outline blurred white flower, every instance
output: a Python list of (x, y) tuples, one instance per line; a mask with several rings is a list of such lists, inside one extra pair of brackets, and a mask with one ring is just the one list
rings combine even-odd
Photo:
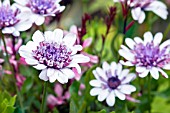
[(122, 66), (119, 62), (119, 64), (117, 64), (114, 62), (110, 63), (112, 64), (110, 65), (106, 62), (104, 62), (102, 66), (102, 68), (98, 67), (97, 66), (96, 70), (93, 70), (93, 73), (96, 79), (90, 81), (90, 85), (94, 87), (90, 92), (91, 95), (94, 96), (98, 95), (98, 100), (100, 101), (104, 101), (106, 98), (106, 102), (109, 106), (113, 106), (115, 103), (115, 97), (117, 97), (121, 100), (125, 100), (126, 98), (126, 94), (128, 95), (137, 90), (136, 89), (133, 85), (128, 84), (137, 76), (133, 73), (130, 73), (129, 75), (129, 70), (127, 69), (122, 70)]
[(168, 76), (161, 68), (165, 69), (170, 70), (170, 40), (165, 41), (165, 42), (160, 45), (161, 41), (163, 37), (162, 33), (157, 33), (153, 38), (153, 34), (152, 36), (151, 32), (146, 32), (144, 35), (144, 41), (139, 38), (140, 37), (135, 37), (134, 40), (130, 39), (131, 38), (126, 38), (125, 42), (129, 48), (123, 45), (121, 45), (121, 49), (119, 50), (119, 54), (129, 61), (123, 62), (125, 61), (120, 61), (123, 65), (132, 66), (136, 66), (136, 70), (139, 74), (139, 77), (146, 77), (149, 73), (149, 71), (151, 75), (154, 79), (158, 79), (159, 77), (159, 72), (166, 78), (168, 78)]
[(141, 24), (142, 22), (143, 24), (143, 20), (144, 22), (146, 16), (144, 11), (151, 11), (163, 19), (166, 20), (168, 15), (167, 7), (163, 2), (156, 0), (114, 0), (114, 2), (127, 2), (128, 5), (131, 9), (131, 13), (134, 20), (139, 21), (137, 22)]
[(32, 14), (30, 15), (26, 15), (29, 16), (31, 21), (37, 25), (38, 25), (38, 26), (43, 24), (45, 20), (45, 17), (50, 16), (54, 16), (58, 13), (62, 12), (65, 8), (65, 6), (60, 6), (59, 2), (62, 0), (13, 0), (18, 4), (15, 4), (16, 6), (22, 10), (25, 10), (22, 8), (27, 8), (27, 10), (31, 10)]
[(82, 46), (80, 45), (74, 45), (76, 40), (76, 35), (70, 33), (63, 37), (63, 31), (59, 29), (57, 29), (52, 32), (53, 31), (46, 31), (43, 35), (40, 31), (36, 31), (33, 35), (32, 40), (34, 41), (29, 41), (27, 44), (20, 47), (19, 52), (20, 55), (25, 58), (25, 60), (29, 65), (33, 65), (33, 67), (37, 69), (42, 71), (39, 76), (39, 78), (45, 81), (55, 82), (56, 78), (59, 82), (63, 84), (68, 82), (68, 79), (72, 79), (75, 75), (73, 71), (69, 68), (75, 67), (79, 73), (81, 73), (81, 69), (78, 63), (82, 63), (89, 62), (90, 58), (81, 54), (76, 54), (77, 52), (82, 50)]
[(32, 22), (28, 20), (28, 16), (31, 12), (26, 10), (22, 11), (20, 10), (14, 5), (11, 6), (10, 4), (10, 0), (4, 0), (3, 4), (0, 0), (0, 29), (1, 29), (3, 34), (13, 34), (14, 36), (18, 36), (20, 35), (20, 31), (25, 31), (29, 29), (32, 25)]

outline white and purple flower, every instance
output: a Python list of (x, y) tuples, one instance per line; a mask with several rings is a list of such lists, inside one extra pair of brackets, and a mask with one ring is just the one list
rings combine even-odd
[(20, 10), (14, 5), (11, 6), (10, 4), (10, 0), (4, 0), (3, 4), (0, 0), (0, 29), (1, 29), (3, 34), (13, 34), (14, 36), (18, 36), (20, 35), (20, 31), (25, 31), (29, 29), (32, 25), (32, 23), (33, 22), (29, 21), (27, 14), (28, 16), (31, 12), (26, 10), (22, 11)]
[(94, 96), (98, 95), (98, 100), (100, 101), (104, 101), (106, 98), (106, 102), (109, 106), (113, 106), (115, 103), (115, 97), (117, 97), (121, 100), (125, 100), (126, 99), (126, 95), (128, 95), (137, 90), (136, 89), (133, 85), (131, 85), (128, 83), (132, 81), (132, 80), (136, 78), (136, 75), (133, 73), (129, 73), (129, 70), (127, 69), (123, 69), (122, 71), (122, 66), (120, 63), (116, 64), (115, 62), (112, 62), (110, 66), (107, 62), (104, 62), (102, 66), (102, 68), (98, 67), (97, 66), (96, 70), (93, 70), (93, 73), (96, 79), (90, 81), (90, 85), (94, 87), (90, 92), (91, 95)]
[(131, 66), (135, 66), (136, 68), (136, 70), (139, 75), (139, 77), (146, 77), (149, 73), (149, 71), (151, 75), (154, 79), (158, 79), (159, 77), (159, 72), (166, 78), (168, 78), (168, 75), (161, 69), (170, 70), (170, 40), (165, 41), (164, 43), (160, 44), (163, 37), (162, 33), (158, 33), (153, 37), (152, 33), (150, 32), (146, 32), (144, 35), (144, 41), (139, 38), (140, 37), (135, 37), (134, 40), (130, 39), (131, 38), (126, 38), (125, 42), (129, 48), (123, 45), (121, 45), (121, 49), (119, 50), (119, 54), (124, 57), (127, 61), (126, 62), (122, 61), (119, 61), (124, 65)]
[(163, 19), (166, 20), (168, 15), (167, 7), (163, 2), (156, 0), (114, 0), (114, 2), (123, 2), (121, 3), (127, 2), (128, 5), (131, 9), (131, 13), (134, 20), (138, 21), (138, 23), (141, 23), (139, 24), (143, 23), (143, 20), (144, 22), (146, 16), (144, 11), (151, 11)]
[(22, 11), (24, 7), (25, 8), (28, 8), (26, 9), (31, 10), (32, 14), (30, 15), (29, 16), (31, 21), (37, 25), (38, 25), (38, 26), (43, 24), (45, 20), (45, 17), (50, 16), (54, 16), (58, 13), (62, 12), (65, 8), (65, 6), (60, 6), (59, 2), (62, 0), (13, 0), (17, 3), (18, 9), (19, 7)]
[(33, 38), (33, 41), (29, 41), (26, 45), (21, 46), (19, 50), (20, 55), (25, 58), (25, 60), (29, 65), (33, 65), (33, 67), (37, 69), (42, 71), (39, 76), (39, 78), (45, 81), (48, 81), (53, 82), (56, 80), (63, 84), (68, 82), (68, 79), (72, 79), (75, 75), (73, 71), (69, 68), (75, 67), (79, 73), (81, 73), (81, 69), (78, 63), (84, 63), (89, 62), (90, 58), (81, 54), (76, 54), (77, 52), (82, 50), (82, 46), (80, 45), (74, 45), (76, 40), (76, 35), (70, 33), (63, 37), (63, 32), (61, 29), (57, 29), (52, 32), (53, 31), (46, 31), (43, 35), (40, 31), (36, 31), (33, 35), (32, 40)]

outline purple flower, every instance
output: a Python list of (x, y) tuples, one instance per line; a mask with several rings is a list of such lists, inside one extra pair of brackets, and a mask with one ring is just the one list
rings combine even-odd
[(146, 16), (144, 11), (151, 11), (160, 17), (165, 20), (167, 19), (168, 13), (166, 5), (162, 2), (157, 0), (114, 0), (114, 2), (120, 2), (128, 4), (128, 5), (131, 9), (131, 13), (134, 20), (139, 21), (137, 22), (141, 24), (142, 22), (143, 24), (143, 20), (144, 22)]
[(117, 64), (114, 62), (110, 63), (112, 64), (110, 65), (106, 62), (104, 62), (102, 66), (102, 68), (98, 67), (97, 66), (96, 70), (93, 70), (93, 73), (96, 79), (90, 81), (90, 85), (94, 87), (90, 92), (91, 95), (94, 96), (98, 95), (98, 100), (100, 101), (104, 101), (106, 98), (106, 102), (109, 106), (113, 106), (115, 103), (115, 97), (117, 97), (121, 100), (125, 100), (126, 98), (126, 94), (128, 95), (137, 90), (136, 89), (133, 85), (128, 84), (137, 76), (133, 73), (130, 73), (129, 75), (129, 70), (127, 69), (123, 69), (122, 71), (122, 66), (121, 64)]
[(32, 14), (30, 15), (29, 16), (31, 21), (37, 25), (42, 25), (44, 23), (45, 19), (45, 17), (50, 16), (54, 16), (58, 13), (62, 12), (65, 8), (65, 6), (60, 6), (59, 2), (62, 0), (13, 0), (17, 3), (18, 9), (19, 7), (22, 11), (24, 7), (25, 8), (28, 8), (26, 9), (31, 10)]
[(63, 37), (63, 32), (61, 29), (57, 29), (52, 32), (53, 31), (46, 31), (43, 35), (40, 31), (36, 31), (33, 35), (32, 40), (33, 38), (33, 41), (29, 41), (26, 45), (21, 46), (19, 50), (20, 55), (25, 58), (26, 63), (27, 63), (37, 69), (42, 71), (39, 76), (39, 78), (45, 81), (55, 82), (56, 78), (59, 82), (63, 84), (68, 82), (68, 79), (72, 79), (75, 75), (73, 71), (69, 68), (75, 67), (79, 73), (81, 73), (81, 69), (78, 63), (82, 63), (89, 62), (90, 58), (81, 54), (76, 54), (77, 52), (82, 50), (82, 46), (80, 45), (74, 45), (76, 40), (76, 35), (70, 33)]
[(8, 0), (4, 0), (4, 1), (2, 4), (0, 0), (0, 29), (1, 29), (3, 34), (13, 34), (14, 36), (18, 36), (20, 35), (20, 31), (25, 31), (31, 27), (32, 26), (32, 22), (28, 20), (28, 15), (32, 12), (25, 10), (22, 11), (20, 10), (14, 5), (10, 6), (10, 1)]
[(134, 40), (130, 39), (131, 38), (126, 38), (125, 42), (129, 48), (125, 47), (127, 46), (122, 45), (120, 51), (119, 49), (119, 54), (129, 61), (123, 62), (125, 61), (120, 61), (123, 65), (132, 66), (136, 66), (136, 70), (139, 74), (139, 77), (143, 77), (147, 76), (149, 72), (154, 79), (158, 79), (159, 77), (159, 72), (161, 72), (164, 77), (168, 78), (168, 76), (162, 69), (162, 68), (165, 69), (170, 70), (170, 40), (165, 41), (165, 42), (160, 45), (161, 41), (163, 37), (162, 33), (157, 33), (153, 38), (153, 34), (152, 36), (151, 32), (146, 32), (144, 35), (144, 41), (139, 38), (140, 37), (135, 37)]

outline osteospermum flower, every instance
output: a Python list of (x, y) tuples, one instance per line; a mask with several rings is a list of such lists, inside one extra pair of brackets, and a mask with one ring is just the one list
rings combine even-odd
[(31, 12), (26, 10), (22, 11), (15, 7), (15, 5), (10, 6), (10, 1), (8, 0), (4, 0), (3, 4), (0, 0), (0, 29), (1, 29), (3, 34), (13, 34), (14, 36), (18, 36), (21, 34), (18, 32), (23, 31), (24, 31), (28, 29), (32, 26), (32, 22), (28, 20), (27, 15)]
[(154, 79), (158, 79), (159, 77), (159, 72), (161, 72), (164, 77), (168, 78), (168, 75), (161, 69), (165, 69), (170, 70), (170, 40), (165, 41), (165, 42), (160, 45), (161, 41), (163, 37), (162, 33), (157, 33), (153, 38), (153, 34), (152, 36), (151, 32), (146, 32), (144, 35), (144, 41), (139, 38), (140, 37), (135, 37), (134, 40), (130, 39), (131, 38), (126, 38), (125, 42), (129, 48), (123, 45), (120, 47), (123, 48), (119, 50), (119, 54), (129, 61), (123, 62), (125, 61), (120, 61), (123, 65), (132, 66), (136, 66), (136, 70), (139, 74), (139, 77), (146, 77), (149, 73), (149, 71), (151, 75)]
[(27, 9), (31, 10), (32, 14), (30, 15), (28, 16), (30, 16), (30, 20), (34, 23), (34, 21), (36, 25), (42, 25), (44, 23), (45, 19), (45, 17), (50, 16), (54, 16), (58, 13), (62, 12), (65, 8), (65, 6), (60, 6), (59, 2), (62, 0), (14, 0), (18, 5), (19, 3), (18, 7), (22, 10), (24, 8), (29, 8)]
[(121, 100), (125, 100), (126, 98), (126, 94), (128, 94), (128, 95), (137, 90), (136, 89), (133, 85), (128, 84), (137, 76), (133, 73), (130, 73), (129, 75), (129, 70), (127, 69), (122, 70), (122, 66), (119, 62), (119, 64), (117, 64), (114, 62), (110, 63), (112, 64), (110, 65), (106, 62), (104, 62), (102, 66), (102, 68), (98, 67), (95, 69), (97, 70), (93, 70), (93, 73), (96, 79), (90, 81), (90, 85), (95, 87), (90, 91), (90, 93), (93, 97), (94, 96), (98, 95), (98, 100), (100, 101), (104, 101), (106, 98), (106, 102), (109, 106), (113, 106), (115, 103), (115, 97), (117, 97)]
[(165, 20), (167, 19), (168, 13), (166, 5), (162, 2), (157, 0), (113, 0), (116, 2), (127, 2), (128, 6), (131, 8), (131, 12), (133, 19), (138, 21), (138, 23), (143, 23), (143, 20), (144, 22), (146, 16), (144, 11), (151, 11), (160, 17)]
[(88, 57), (81, 54), (76, 54), (78, 50), (79, 51), (83, 49), (81, 45), (74, 45), (74, 44), (76, 40), (76, 35), (70, 33), (63, 37), (63, 31), (59, 29), (57, 29), (52, 32), (50, 31), (46, 31), (43, 35), (40, 31), (36, 31), (33, 35), (32, 40), (34, 41), (29, 41), (27, 44), (20, 47), (19, 52), (22, 57), (24, 57), (26, 62), (31, 65), (35, 68), (42, 71), (39, 76), (39, 78), (45, 81), (50, 80), (48, 81), (53, 82), (57, 79), (60, 83), (67, 83), (69, 78), (70, 79), (74, 77), (74, 72), (69, 68), (75, 67), (79, 73), (81, 73), (81, 69), (78, 63), (84, 63), (89, 61)]

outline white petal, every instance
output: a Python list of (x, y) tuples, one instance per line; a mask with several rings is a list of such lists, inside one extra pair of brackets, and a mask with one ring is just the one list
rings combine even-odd
[(158, 71), (164, 76), (162, 77), (168, 78), (167, 72), (166, 74), (162, 69), (158, 68)]
[(39, 77), (41, 80), (48, 81), (49, 78), (47, 76), (47, 69), (44, 69), (44, 71), (43, 69), (39, 75)]
[(145, 19), (146, 16), (144, 11), (141, 11), (140, 15), (138, 19), (138, 23), (141, 24), (142, 24)]
[(113, 90), (106, 99), (106, 103), (111, 107), (112, 106), (115, 104), (115, 95)]
[(137, 44), (142, 43), (143, 44), (144, 43), (142, 39), (139, 37), (135, 37), (134, 40)]
[(126, 97), (125, 94), (124, 94), (117, 90), (115, 90), (115, 95), (121, 100), (125, 100)]
[(93, 70), (92, 72), (96, 79), (99, 80), (100, 80), (100, 76), (99, 78), (100, 75), (95, 71), (97, 70)]
[(144, 71), (144, 72), (139, 74), (139, 77), (143, 78), (147, 76), (149, 72), (149, 70), (148, 70)]
[(20, 22), (18, 23), (14, 26), (16, 30), (21, 31), (25, 31), (29, 29), (30, 27), (31, 29), (32, 23), (31, 21), (22, 21), (24, 22)]
[(92, 80), (89, 82), (91, 86), (96, 87), (101, 87), (102, 83), (98, 80)]
[(108, 79), (105, 72), (99, 67), (98, 68), (97, 66), (96, 71), (104, 80), (107, 80)]
[(44, 41), (44, 38), (43, 33), (38, 30), (33, 34), (32, 39), (33, 41), (37, 43)]
[(100, 94), (102, 90), (101, 88), (92, 88), (90, 91), (90, 95), (95, 96)]
[(125, 41), (127, 45), (130, 49), (134, 49), (135, 43), (132, 39), (128, 38), (127, 37)]
[(63, 68), (65, 69), (61, 69), (61, 72), (65, 75), (70, 79), (71, 79), (76, 75), (74, 73), (71, 69), (67, 68)]
[(58, 73), (59, 71), (57, 80), (61, 83), (63, 84), (68, 82), (68, 77), (61, 72), (59, 70)]
[(29, 43), (28, 41), (26, 45), (27, 49), (31, 49), (28, 51), (31, 51), (32, 54), (32, 50), (36, 50), (38, 45), (38, 44), (32, 41), (29, 41)]
[(32, 66), (38, 70), (42, 70), (47, 68), (48, 67), (43, 64), (39, 64), (35, 66)]
[(2, 29), (2, 33), (5, 34), (12, 34), (15, 30), (15, 28), (13, 27), (4, 27), (6, 28)]
[(76, 51), (80, 51), (84, 48), (80, 45), (73, 45), (75, 46), (69, 48), (72, 50), (71, 56), (72, 55), (74, 55), (78, 52)]
[(132, 73), (130, 73), (130, 75), (129, 73), (121, 83), (124, 84), (126, 84), (130, 82), (136, 78), (136, 74)]
[(124, 62), (123, 60), (118, 61), (123, 65), (130, 66), (134, 66), (134, 64), (133, 64), (129, 61)]
[(37, 17), (37, 20), (35, 20), (35, 24), (39, 26), (43, 24), (45, 20), (45, 17), (40, 15), (37, 15), (38, 19)]
[(36, 60), (34, 59), (25, 59), (26, 63), (30, 65), (36, 65), (40, 63)]
[(128, 75), (129, 71), (129, 69), (125, 69), (120, 73), (122, 74), (118, 75), (118, 78), (121, 80)]
[(48, 76), (48, 69), (47, 71), (47, 76), (49, 77), (49, 81), (52, 83), (56, 81), (58, 78), (59, 72), (60, 71), (56, 70), (55, 71), (52, 75)]
[(146, 45), (149, 41), (150, 44), (153, 40), (153, 36), (151, 32), (145, 32), (144, 35), (144, 42)]
[(3, 3), (4, 6), (10, 5), (10, 0), (4, 0)]
[(28, 2), (28, 0), (14, 0), (15, 2), (21, 5), (25, 6)]
[(75, 67), (76, 68), (78, 73), (81, 74), (81, 70), (80, 66), (76, 63), (71, 63), (66, 67)]
[(163, 69), (168, 70), (170, 70), (170, 64), (167, 64), (163, 66)]
[(144, 11), (142, 11), (140, 7), (136, 7), (138, 8), (135, 8), (131, 10), (132, 16), (134, 20), (138, 20), (138, 23), (141, 23), (139, 24), (143, 23), (144, 19), (145, 19), (145, 15)]
[(109, 93), (108, 89), (106, 89), (102, 91), (101, 92), (98, 96), (98, 100), (100, 101), (104, 101), (109, 94)]
[(130, 52), (128, 52), (122, 49), (121, 49), (117, 52), (119, 52), (119, 54), (127, 60), (132, 61), (134, 61), (134, 55)]
[(72, 47), (75, 43), (76, 42), (76, 38), (77, 38), (75, 34), (71, 33), (67, 34), (63, 39), (63, 40), (68, 47)]
[(19, 48), (19, 52), (20, 56), (21, 56), (27, 59), (34, 59), (32, 55), (32, 54), (29, 49), (26, 49), (28, 48), (24, 45)]
[(103, 62), (103, 63), (102, 67), (105, 72), (109, 70), (110, 69), (110, 65), (106, 62)]
[(125, 94), (130, 94), (135, 91), (136, 91), (136, 88), (134, 86), (130, 85), (121, 85), (120, 92), (124, 93)]
[(136, 71), (139, 73), (141, 73), (145, 71), (146, 69), (146, 67), (136, 67)]
[(157, 68), (156, 67), (152, 67), (150, 71), (152, 77), (157, 80), (159, 77), (159, 73)]
[(154, 40), (153, 41), (155, 46), (160, 44), (163, 37), (163, 34), (159, 32), (160, 33), (158, 33), (154, 36)]
[(111, 68), (112, 76), (116, 76), (116, 74), (117, 64), (114, 62), (111, 63)]
[[(50, 77), (54, 75), (55, 75), (55, 69), (51, 68), (48, 68), (47, 71), (47, 76)], [(56, 76), (58, 74), (57, 72)]]
[(53, 35), (50, 37), (54, 39), (52, 40), (58, 43), (61, 43), (62, 41), (63, 35), (63, 31), (60, 29), (56, 29), (53, 31)]
[(122, 70), (122, 65), (119, 63), (118, 63), (116, 71), (118, 72), (116, 74), (119, 76), (121, 74)]
[(77, 54), (71, 57), (73, 58), (72, 63), (86, 63), (90, 61), (90, 58), (84, 55), (80, 54)]
[(52, 41), (52, 39), (51, 39), (53, 35), (53, 32), (51, 31), (45, 31), (44, 34), (45, 40), (50, 41)]
[(165, 47), (170, 46), (170, 40), (168, 40), (164, 42), (160, 45), (160, 50), (164, 49)]

